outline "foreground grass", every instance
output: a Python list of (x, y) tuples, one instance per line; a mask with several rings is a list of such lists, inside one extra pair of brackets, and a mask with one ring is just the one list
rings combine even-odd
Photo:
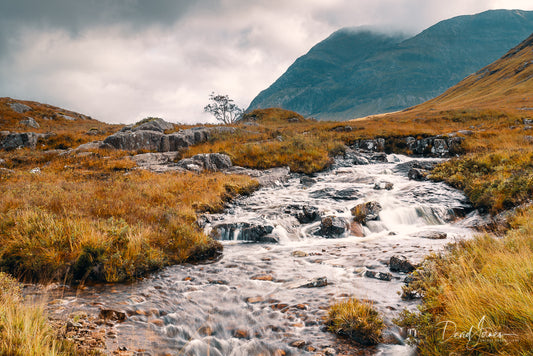
[(0, 355), (5, 356), (61, 356), (78, 355), (73, 345), (66, 342), (58, 340), (54, 332), (47, 322), (47, 319), (42, 306), (28, 304), (22, 299), (20, 285), (15, 279), (4, 273), (0, 272)]
[(333, 332), (341, 336), (350, 338), (364, 345), (374, 345), (380, 343), (382, 336), (382, 332), (385, 327), (383, 321), (370, 303), (362, 302), (355, 298), (351, 298), (346, 300), (338, 302), (332, 305), (329, 310), (326, 322), (329, 331)]
[(115, 282), (129, 280), (170, 264), (216, 257), (222, 245), (204, 235), (196, 224), (196, 213), (204, 211), (220, 211), (227, 200), (241, 193), (248, 193), (257, 187), (256, 182), (245, 176), (231, 176), (219, 173), (197, 175), (192, 173), (172, 174), (156, 174), (141, 170), (132, 170), (134, 164), (124, 152), (97, 151), (83, 157), (47, 157), (48, 161), (38, 174), (29, 172), (30, 163), (23, 160), (17, 164), (14, 156), (9, 156), (14, 172), (0, 177), (0, 268), (18, 277), (34, 280), (62, 280), (75, 281), (88, 279)]
[(399, 324), (416, 330), (418, 334), (416, 341), (422, 355), (450, 354), (473, 355), (481, 354), (510, 355), (529, 354), (533, 348), (533, 209), (527, 209), (512, 220), (512, 227), (504, 238), (497, 238), (486, 235), (454, 245), (447, 254), (428, 258), (424, 264), (425, 271), (418, 273), (424, 298), (419, 312), (415, 313), (404, 312)]

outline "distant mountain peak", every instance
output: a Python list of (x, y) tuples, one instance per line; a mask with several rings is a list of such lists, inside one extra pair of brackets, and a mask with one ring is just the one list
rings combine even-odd
[(490, 10), (474, 15), (465, 15), (442, 21), (411, 37), (398, 33), (391, 33), (375, 28), (361, 27), (340, 29), (310, 49), (308, 53), (296, 60), (283, 75), (254, 99), (248, 109), (276, 107), (295, 111), (307, 116), (325, 119), (346, 119), (399, 110), (421, 103), (440, 94), (463, 78), (495, 60), (530, 34), (533, 30), (533, 11), (511, 10)]

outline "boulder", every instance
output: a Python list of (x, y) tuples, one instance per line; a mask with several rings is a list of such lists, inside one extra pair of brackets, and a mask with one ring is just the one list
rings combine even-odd
[(375, 182), (373, 189), (376, 190), (384, 190), (382, 189), (388, 190), (392, 190), (394, 186), (393, 183), (387, 182), (377, 182), (376, 184)]
[(203, 170), (212, 171), (219, 171), (227, 169), (233, 166), (230, 158), (228, 155), (217, 153), (210, 153), (208, 154), (199, 154), (192, 157), (180, 160), (177, 164), (177, 166), (188, 170), (192, 170), (196, 171), (199, 167), (201, 172)]
[(318, 277), (308, 281), (291, 283), (286, 287), (290, 289), (303, 288), (314, 288), (327, 286), (328, 282), (327, 281), (327, 277)]
[(290, 205), (285, 208), (284, 212), (293, 216), (302, 224), (310, 223), (318, 220), (320, 217), (319, 208), (307, 205), (301, 205), (293, 204), (295, 205)]
[(338, 237), (342, 235), (346, 232), (348, 225), (347, 221), (343, 218), (334, 216), (328, 216), (321, 219), (320, 228), (317, 235), (323, 236), (327, 238), (333, 238)]
[(26, 119), (19, 122), (22, 126), (23, 125), (33, 128), (39, 128), (40, 126), (36, 121), (34, 118), (30, 117), (26, 117)]
[(408, 176), (409, 180), (422, 181), (426, 180), (426, 175), (427, 177), (428, 172), (422, 169), (418, 168), (411, 168), (408, 173)]
[(28, 147), (32, 149), (35, 149), (38, 139), (41, 136), (32, 132), (27, 132), (23, 133), (9, 133), (5, 135), (0, 136), (0, 149), (7, 150), (12, 150), (14, 149)]
[(69, 121), (73, 121), (77, 120), (76, 118), (65, 114), (60, 114), (63, 118)]
[(131, 131), (143, 131), (141, 130), (155, 131), (163, 133), (167, 130), (174, 130), (174, 125), (160, 118), (151, 118), (143, 120), (138, 124), (131, 127)]
[(153, 151), (160, 151), (162, 138), (164, 136), (161, 132), (153, 131), (138, 131), (134, 132), (130, 131), (131, 132), (119, 132), (105, 138), (103, 142), (117, 149), (130, 150), (138, 150), (143, 149)]
[(110, 149), (114, 148), (112, 146), (101, 141), (94, 141), (79, 145), (78, 147), (71, 151), (75, 152), (79, 152), (92, 150), (97, 149)]
[(237, 222), (235, 223), (224, 223), (216, 225), (212, 228), (211, 236), (217, 240), (234, 240), (246, 242), (279, 242), (274, 236), (269, 236), (275, 228), (271, 225), (259, 223)]
[(447, 237), (447, 233), (443, 232), (435, 231), (428, 231), (426, 232), (421, 232), (415, 235), (417, 237), (435, 240), (438, 239), (446, 239)]
[(363, 203), (356, 206), (351, 209), (351, 212), (354, 217), (354, 221), (363, 224), (371, 220), (379, 220), (379, 212), (381, 212), (382, 208), (379, 202), (372, 201)]
[(32, 108), (24, 104), (16, 102), (14, 102), (9, 104), (12, 110), (18, 113), (24, 113), (28, 111), (32, 110)]
[(410, 262), (409, 262), (405, 256), (395, 255), (390, 258), (389, 263), (389, 269), (394, 272), (402, 272), (409, 273), (415, 270), (416, 269), (414, 265)]

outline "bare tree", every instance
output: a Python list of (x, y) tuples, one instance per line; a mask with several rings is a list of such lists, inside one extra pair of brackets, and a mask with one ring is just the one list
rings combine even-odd
[(215, 118), (219, 121), (225, 124), (230, 124), (236, 122), (242, 116), (243, 110), (236, 105), (232, 99), (230, 99), (228, 95), (216, 95), (212, 92), (209, 99), (212, 102), (204, 107), (204, 111), (207, 112), (212, 113)]

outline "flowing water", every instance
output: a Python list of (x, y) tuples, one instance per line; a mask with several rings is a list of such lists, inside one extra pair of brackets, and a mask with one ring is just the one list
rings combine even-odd
[[(318, 174), (311, 180), (294, 175), (284, 182), (260, 190), (233, 203), (225, 214), (207, 217), (205, 229), (209, 234), (215, 226), (226, 226), (219, 235), (225, 239), (223, 258), (211, 264), (173, 266), (133, 284), (93, 286), (69, 295), (68, 291), (58, 304), (62, 310), (83, 310), (96, 313), (103, 307), (128, 312), (127, 321), (115, 325), (116, 337), (108, 340), (109, 351), (125, 346), (130, 350), (147, 349), (146, 355), (246, 355), (293, 354), (311, 354), (338, 345), (336, 337), (324, 330), (322, 319), (330, 302), (350, 296), (370, 300), (383, 315), (395, 342), (380, 345), (370, 351), (380, 354), (390, 355), (413, 354), (413, 349), (403, 343), (391, 321), (403, 308), (414, 309), (417, 303), (402, 301), (399, 295), (405, 274), (393, 272), (391, 281), (365, 277), (365, 271), (390, 272), (387, 263), (392, 255), (403, 255), (413, 262), (420, 262), (425, 254), (442, 249), (446, 243), (471, 236), (471, 231), (454, 220), (455, 214), (469, 208), (462, 193), (441, 183), (410, 181), (404, 166), (411, 158), (389, 154), (388, 162), (353, 166), (350, 160), (339, 160), (331, 170)], [(350, 208), (369, 201), (378, 201), (383, 208), (377, 221), (369, 221), (363, 229), (364, 237), (353, 236), (349, 231), (336, 238), (317, 236), (321, 220), (302, 224), (294, 217), (294, 209), (303, 206), (315, 207), (324, 216), (335, 216), (352, 220)], [(251, 225), (256, 226), (271, 226), (272, 232), (266, 236), (278, 243), (246, 243), (238, 239), (246, 236), (239, 230)], [(448, 234), (446, 239), (437, 240), (420, 237), (437, 232)], [(325, 286), (309, 288), (301, 286), (318, 278)]]

